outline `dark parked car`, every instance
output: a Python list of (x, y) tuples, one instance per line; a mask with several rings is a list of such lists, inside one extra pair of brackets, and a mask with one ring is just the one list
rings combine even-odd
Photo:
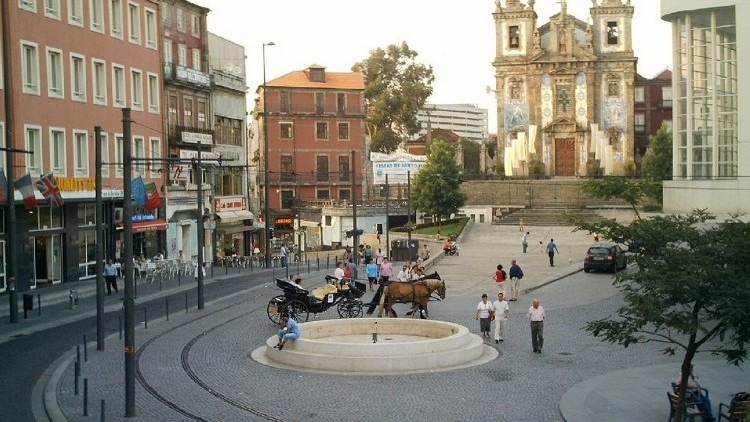
[(615, 272), (620, 269), (624, 269), (627, 265), (627, 260), (625, 252), (618, 244), (596, 243), (587, 250), (584, 260), (584, 271), (588, 272), (593, 269), (596, 270), (602, 270)]

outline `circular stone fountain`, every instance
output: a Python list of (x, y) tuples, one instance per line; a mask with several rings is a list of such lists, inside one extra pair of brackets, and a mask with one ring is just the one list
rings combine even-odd
[(445, 371), (479, 365), (493, 360), (499, 353), (496, 349), (485, 344), (479, 336), (470, 333), (466, 327), (453, 323), (433, 320), (360, 318), (352, 319), (326, 320), (302, 323), (302, 339), (288, 342), (282, 351), (274, 348), (278, 340), (276, 336), (269, 338), (264, 345), (249, 353), (255, 361), (270, 366), (303, 371), (345, 374), (380, 375)]

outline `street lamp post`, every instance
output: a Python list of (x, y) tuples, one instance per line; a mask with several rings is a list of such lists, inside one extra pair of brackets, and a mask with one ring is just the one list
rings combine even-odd
[(265, 245), (265, 264), (267, 268), (271, 266), (270, 217), (270, 202), (269, 157), (268, 126), (268, 113), (267, 98), (266, 75), (266, 69), (265, 54), (266, 46), (273, 46), (276, 44), (271, 41), (262, 45), (263, 86), (263, 131), (264, 153), (264, 182), (265, 186), (264, 199)]

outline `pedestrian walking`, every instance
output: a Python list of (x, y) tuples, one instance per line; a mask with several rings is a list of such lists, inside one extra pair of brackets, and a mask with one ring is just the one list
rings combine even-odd
[(483, 338), (487, 339), (490, 338), (490, 324), (492, 313), (492, 304), (488, 300), (488, 294), (483, 294), (480, 301), (477, 306), (476, 315), (475, 319), (480, 322), (480, 331), (482, 332)]
[(559, 253), (559, 251), (555, 243), (554, 244), (554, 239), (550, 239), (550, 241), (547, 246), (547, 251), (549, 258), (549, 262), (551, 267), (554, 267), (554, 259), (555, 253)]
[(114, 293), (118, 293), (117, 280), (118, 273), (117, 266), (113, 262), (113, 261), (110, 257), (106, 262), (103, 273), (105, 280), (108, 295), (111, 295), (112, 288), (116, 292)]
[(379, 272), (380, 277), (379, 284), (383, 285), (387, 283), (393, 274), (393, 268), (391, 262), (387, 258), (383, 258), (383, 261), (380, 267), (380, 274)]
[(509, 316), (509, 306), (502, 292), (497, 294), (497, 299), (492, 304), (492, 314), (494, 317), (494, 335), (495, 343), (502, 342), (504, 341), (504, 328)]
[(545, 248), (544, 247), (543, 241), (540, 240), (539, 243), (539, 251), (540, 253), (544, 253)]
[(369, 284), (369, 288), (371, 292), (373, 290), (373, 286), (375, 283), (377, 279), (378, 275), (378, 266), (375, 262), (371, 261), (366, 266), (366, 271)]
[(281, 261), (281, 267), (285, 269), (288, 265), (288, 252), (287, 248), (285, 244), (282, 244), (280, 249)]
[(535, 298), (532, 303), (532, 305), (528, 310), (526, 315), (530, 322), (533, 353), (541, 353), (543, 345), (543, 333), (545, 313), (543, 308), (540, 304), (540, 300)]
[(520, 293), (520, 280), (523, 278), (524, 274), (520, 266), (518, 265), (515, 259), (511, 261), (511, 266), (509, 270), (510, 284), (511, 296), (510, 301), (517, 301), (518, 297)]
[(493, 277), (499, 290), (499, 292), (505, 293), (505, 282), (507, 278), (507, 273), (503, 270), (503, 266), (501, 264), (497, 264), (496, 271)]
[(530, 233), (530, 232), (527, 231), (522, 237), (522, 251), (523, 253), (527, 253), (528, 243), (528, 237)]
[(520, 219), (519, 222), (519, 231), (523, 232), (525, 228), (525, 225), (523, 219)]

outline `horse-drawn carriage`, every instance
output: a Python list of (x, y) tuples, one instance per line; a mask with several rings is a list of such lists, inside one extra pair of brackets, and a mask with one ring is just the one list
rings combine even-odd
[[(436, 272), (432, 274), (424, 276), (418, 280), (405, 282), (401, 282), (391, 281), (385, 284), (381, 284), (371, 302), (366, 314), (371, 316), (378, 307), (378, 317), (397, 317), (393, 305), (399, 303), (412, 303), (412, 309), (405, 315), (411, 315), (412, 317), (429, 318), (429, 312), (427, 307), (430, 300), (445, 300), (446, 288), (445, 282), (441, 279), (439, 274)], [(433, 297), (433, 293), (437, 293), (437, 297)]]
[(269, 319), (275, 323), (279, 323), (282, 314), (287, 313), (298, 322), (307, 322), (310, 313), (316, 314), (321, 313), (335, 306), (340, 318), (354, 318), (362, 315), (363, 303), (360, 299), (366, 290), (366, 284), (355, 281), (342, 283), (336, 277), (326, 276), (326, 284), (322, 287), (316, 288), (311, 292), (283, 279), (275, 279), (276, 284), (284, 293), (273, 298), (269, 301), (267, 312)]

